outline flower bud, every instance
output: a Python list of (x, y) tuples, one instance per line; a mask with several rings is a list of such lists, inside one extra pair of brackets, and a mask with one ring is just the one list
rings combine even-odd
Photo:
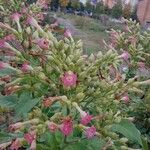
[(127, 143), (128, 141), (128, 139), (126, 138), (121, 138), (119, 141), (122, 143)]
[(85, 96), (85, 94), (83, 93), (78, 93), (76, 97), (77, 99), (81, 101)]
[(31, 29), (32, 28), (28, 27), (26, 29), (27, 34), (30, 35), (31, 33)]

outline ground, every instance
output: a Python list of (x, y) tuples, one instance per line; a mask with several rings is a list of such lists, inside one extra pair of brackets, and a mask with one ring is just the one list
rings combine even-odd
[(102, 22), (102, 21), (94, 19), (87, 17), (78, 16), (70, 14), (66, 14), (58, 13), (55, 15), (59, 22), (63, 27), (67, 28), (72, 32), (74, 39), (81, 39), (83, 42), (84, 48), (84, 52), (88, 54), (89, 54), (92, 52), (96, 52), (100, 50), (104, 51), (103, 50), (104, 46), (103, 40), (108, 40), (108, 35), (106, 31), (111, 29), (112, 28), (121, 28), (120, 24), (111, 22), (109, 21)]

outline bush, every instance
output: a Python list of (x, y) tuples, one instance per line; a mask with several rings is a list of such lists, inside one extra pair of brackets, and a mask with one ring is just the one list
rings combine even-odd
[[(112, 47), (106, 43), (106, 53), (99, 52), (88, 56), (83, 54), (82, 41), (75, 41), (72, 36), (69, 30), (66, 30), (62, 39), (58, 40), (49, 29), (48, 25), (41, 27), (38, 21), (33, 17), (34, 13), (20, 15), (21, 11), (12, 14), (11, 10), (8, 10), (11, 16), (8, 23), (0, 23), (1, 28), (5, 31), (0, 43), (1, 54), (0, 69), (1, 90), (0, 99), (1, 113), (11, 113), (10, 119), (14, 121), (3, 123), (0, 135), (0, 149), (10, 149), (15, 150), (20, 148), (33, 149), (50, 149), (54, 150), (81, 149), (92, 149), (96, 150), (103, 149), (118, 149), (139, 148), (143, 146), (140, 133), (132, 122), (130, 116), (123, 110), (128, 108), (130, 98), (130, 94), (135, 93), (141, 94), (143, 86), (149, 84), (149, 80), (140, 80), (135, 77), (128, 79), (125, 78), (126, 74), (120, 70), (120, 65), (128, 60), (132, 65), (132, 62), (138, 60), (131, 56), (131, 61), (129, 61), (129, 54), (125, 51), (120, 55), (115, 49), (116, 44)], [(115, 38), (117, 38), (117, 47), (126, 44), (126, 41), (119, 41), (115, 31)], [(31, 13), (33, 8), (38, 8), (34, 6), (27, 8)], [(138, 52), (136, 57), (140, 55)]]

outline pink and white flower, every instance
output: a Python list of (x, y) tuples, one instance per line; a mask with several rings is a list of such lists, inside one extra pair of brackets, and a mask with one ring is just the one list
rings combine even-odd
[(2, 61), (0, 61), (0, 70), (7, 68), (10, 66), (9, 64)]
[(10, 131), (15, 131), (23, 127), (25, 125), (21, 122), (16, 122), (18, 123), (12, 124), (10, 125), (9, 128)]
[(19, 22), (21, 16), (22, 15), (18, 13), (14, 13), (13, 15), (12, 13), (11, 19), (16, 22)]
[(72, 36), (72, 35), (69, 29), (66, 29), (64, 33), (64, 36), (68, 38), (71, 38)]
[(126, 103), (130, 102), (129, 101), (129, 96), (127, 95), (125, 95), (120, 99)]
[(20, 69), (24, 72), (32, 71), (33, 69), (28, 63), (24, 63), (23, 65), (22, 63), (22, 68)]
[(41, 28), (36, 19), (30, 16), (29, 16), (27, 20), (27, 23), (32, 26), (38, 29), (38, 30), (43, 32), (42, 28)]
[(33, 131), (30, 132), (25, 134), (24, 137), (24, 138), (27, 142), (27, 143), (31, 145), (31, 144), (35, 139), (36, 141), (36, 133)]
[(87, 112), (82, 112), (81, 115), (81, 124), (86, 125), (91, 122), (93, 118), (91, 114), (90, 116)]
[(96, 129), (93, 125), (92, 127), (87, 128), (85, 132), (85, 136), (89, 139), (93, 138), (96, 134)]
[(58, 125), (52, 122), (49, 122), (48, 125), (48, 129), (52, 132), (56, 132), (58, 128)]
[(118, 57), (124, 59), (126, 61), (130, 58), (130, 54), (126, 51), (125, 51)]
[(88, 115), (90, 114), (84, 111), (79, 107), (77, 103), (74, 102), (72, 103), (75, 108), (80, 112), (81, 120), (81, 124), (86, 125), (92, 121), (93, 117), (92, 115)]
[(21, 142), (18, 138), (14, 141), (13, 141), (10, 147), (10, 150), (17, 150), (22, 146)]
[(49, 49), (49, 44), (51, 43), (47, 40), (43, 38), (38, 38), (40, 39), (37, 39), (34, 41), (40, 48), (45, 50)]
[(30, 150), (36, 150), (36, 140), (33, 140), (29, 149)]
[(63, 76), (61, 78), (62, 83), (64, 87), (72, 87), (76, 86), (77, 82), (77, 74), (76, 74), (71, 71), (67, 71), (69, 72), (65, 72)]
[(73, 131), (73, 123), (71, 119), (69, 118), (70, 119), (65, 119), (63, 122), (59, 127), (61, 132), (66, 136), (70, 135)]

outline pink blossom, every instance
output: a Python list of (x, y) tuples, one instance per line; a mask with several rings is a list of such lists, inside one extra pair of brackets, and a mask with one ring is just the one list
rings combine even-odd
[(62, 133), (66, 136), (70, 135), (73, 131), (73, 123), (71, 119), (69, 118), (70, 119), (65, 119), (61, 125), (60, 124), (60, 129)]
[(49, 43), (50, 45), (49, 41), (43, 38), (38, 38), (40, 39), (36, 39), (35, 42), (41, 49), (47, 50), (49, 47)]
[(58, 125), (52, 122), (51, 121), (48, 125), (48, 129), (52, 132), (54, 132), (58, 129)]
[(130, 96), (127, 95), (123, 96), (121, 100), (122, 100), (127, 103), (129, 102), (129, 97)]
[(11, 143), (12, 142), (8, 142), (0, 144), (0, 150), (3, 150), (7, 148)]
[(36, 133), (34, 131), (30, 131), (32, 132), (26, 133), (24, 136), (25, 141), (26, 140), (28, 144), (31, 144), (36, 138)]
[(10, 64), (5, 63), (2, 61), (0, 61), (0, 70), (4, 69), (10, 66), (8, 65)]
[(68, 37), (72, 37), (72, 35), (69, 29), (66, 29), (64, 33), (64, 36), (68, 38)]
[(83, 112), (82, 114), (81, 112), (81, 123), (84, 125), (88, 125), (86, 124), (90, 123), (93, 118), (91, 114), (90, 116), (87, 112)]
[(41, 31), (43, 31), (39, 25), (36, 19), (30, 16), (29, 18), (28, 16), (27, 23)]
[(33, 70), (33, 69), (28, 63), (24, 63), (22, 66), (21, 70), (24, 72), (27, 72)]
[(69, 71), (65, 73), (64, 74), (61, 78), (62, 83), (64, 87), (72, 87), (76, 86), (77, 80), (77, 75), (71, 71)]
[(141, 68), (145, 68), (145, 63), (143, 62), (138, 62), (138, 67)]
[(47, 0), (37, 0), (36, 5), (41, 6), (39, 7), (47, 9), (48, 7)]
[(10, 131), (15, 131), (23, 127), (23, 123), (22, 122), (18, 122), (9, 126)]
[(23, 14), (27, 13), (28, 9), (25, 7), (24, 6), (21, 10), (21, 11)]
[(85, 132), (85, 136), (89, 139), (93, 138), (96, 134), (96, 129), (93, 125), (92, 127), (87, 128)]
[(13, 21), (19, 22), (19, 20), (21, 16), (22, 15), (18, 13), (14, 13), (14, 15), (13, 13), (11, 17)]
[(18, 139), (17, 139), (11, 144), (10, 149), (11, 150), (18, 150), (21, 146), (21, 141)]
[(129, 53), (126, 51), (124, 51), (119, 57), (127, 61), (130, 57)]
[(5, 42), (6, 41), (10, 41), (15, 40), (15, 39), (14, 35), (11, 34), (4, 37)]
[(33, 140), (29, 149), (30, 150), (36, 150), (36, 140)]

